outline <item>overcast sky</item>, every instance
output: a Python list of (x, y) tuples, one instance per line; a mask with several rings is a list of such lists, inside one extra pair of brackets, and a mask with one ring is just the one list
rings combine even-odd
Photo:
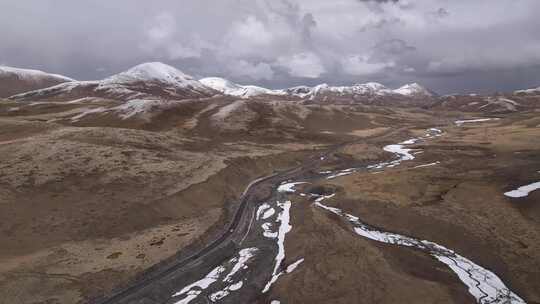
[(189, 0), (175, 1), (90, 0), (86, 1), (60, 0), (0, 0), (0, 64), (37, 69), (63, 74), (80, 80), (99, 79), (146, 61), (159, 61), (170, 64), (195, 77), (222, 76), (241, 83), (261, 85), (274, 88), (305, 84), (312, 85), (322, 83), (349, 85), (355, 83), (374, 81), (393, 87), (410, 82), (418, 82), (440, 93), (505, 91), (540, 86), (540, 0), (534, 0), (239, 0)]

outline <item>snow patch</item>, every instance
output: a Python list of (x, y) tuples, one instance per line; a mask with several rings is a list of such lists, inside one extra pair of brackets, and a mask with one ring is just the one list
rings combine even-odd
[(515, 198), (519, 198), (528, 196), (530, 192), (540, 189), (540, 182), (536, 182), (531, 184), (519, 187), (518, 189), (507, 192), (504, 193), (505, 196)]
[(433, 166), (440, 164), (440, 162), (438, 161), (436, 162), (435, 162), (427, 164), (420, 165), (413, 167), (416, 168), (421, 168)]
[(361, 222), (358, 217), (345, 213), (341, 209), (326, 206), (317, 201), (317, 206), (345, 218), (353, 227), (354, 232), (359, 235), (378, 242), (416, 248), (429, 254), (446, 265), (457, 274), (461, 281), (467, 286), (470, 293), (477, 299), (478, 303), (485, 304), (502, 303), (525, 303), (525, 301), (508, 289), (500, 279), (495, 274), (488, 270), (459, 255), (453, 251), (435, 243), (393, 233), (376, 230), (368, 225)]
[(278, 185), (277, 191), (281, 193), (294, 193), (296, 190), (293, 188), (297, 185), (301, 184), (305, 184), (307, 182), (293, 182), (291, 183), (284, 183), (279, 186)]
[(275, 264), (270, 281), (269, 281), (261, 292), (266, 293), (270, 288), (284, 272), (279, 271), (281, 264), (285, 257), (285, 252), (284, 243), (286, 234), (291, 231), (292, 227), (289, 223), (290, 221), (290, 213), (291, 201), (286, 201), (281, 204), (278, 200), (277, 205), (282, 208), (282, 212), (278, 216), (277, 221), (280, 221), (280, 226), (277, 233), (278, 233), (277, 239), (278, 247), (278, 252), (275, 258)]
[[(176, 297), (184, 295), (188, 295), (185, 298), (179, 301), (175, 302), (175, 304), (185, 304), (189, 303), (196, 298), (203, 290), (207, 288), (218, 280), (221, 274), (225, 271), (225, 267), (219, 266), (215, 268), (202, 279), (191, 284), (185, 287), (179, 292), (175, 293), (172, 297)], [(200, 288), (202, 290), (196, 290)]]
[(455, 121), (455, 124), (459, 126), (460, 126), (466, 123), (486, 122), (488, 121), (495, 120), (499, 120), (499, 118), (479, 118), (479, 119), (461, 120), (459, 120)]

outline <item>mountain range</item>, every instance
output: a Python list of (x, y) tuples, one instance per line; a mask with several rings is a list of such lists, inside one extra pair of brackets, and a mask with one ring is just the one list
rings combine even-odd
[(5, 67), (0, 67), (0, 96), (19, 101), (71, 101), (87, 97), (126, 101), (137, 99), (150, 99), (173, 100), (208, 98), (217, 96), (247, 99), (261, 99), (349, 104), (357, 104), (391, 106), (413, 106), (429, 108), (475, 112), (501, 112), (516, 111), (522, 108), (536, 107), (540, 88), (515, 91), (507, 94), (488, 96), (472, 94), (468, 95), (454, 95), (440, 96), (417, 83), (406, 84), (396, 89), (392, 89), (375, 82), (362, 83), (349, 86), (333, 86), (326, 84), (314, 86), (299, 86), (283, 89), (272, 89), (251, 85), (241, 85), (224, 78), (214, 77), (203, 78), (198, 80), (171, 66), (158, 62), (151, 62), (138, 65), (128, 70), (101, 80), (89, 81), (77, 81), (64, 76), (37, 71)]

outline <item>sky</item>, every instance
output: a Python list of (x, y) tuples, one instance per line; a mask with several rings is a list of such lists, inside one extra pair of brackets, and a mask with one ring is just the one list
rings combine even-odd
[(100, 79), (127, 69), (140, 63), (152, 61), (164, 62), (196, 77), (221, 76), (242, 84), (254, 84), (274, 88), (327, 83), (334, 85), (347, 85), (375, 81), (394, 88), (406, 83), (417, 82), (441, 94), (506, 91), (540, 86), (540, 0), (252, 0), (158, 0), (154, 1), (102, 0), (77, 1), (67, 0), (0, 0), (0, 65), (39, 69), (68, 76), (80, 80)]

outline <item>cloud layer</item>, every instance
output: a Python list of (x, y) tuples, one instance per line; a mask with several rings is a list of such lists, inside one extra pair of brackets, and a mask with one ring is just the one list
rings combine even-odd
[(376, 81), (392, 86), (407, 82), (420, 82), (441, 93), (477, 91), (501, 91), (540, 85), (540, 21), (536, 12), (540, 11), (540, 0), (453, 0), (387, 0), (223, 0), (219, 1), (199, 0), (147, 2), (122, 0), (71, 1), (63, 0), (19, 1), (0, 0), (0, 64), (43, 69), (81, 79), (101, 78), (144, 61), (164, 61), (196, 76), (224, 76), (236, 81), (277, 87), (326, 82), (336, 84)]

